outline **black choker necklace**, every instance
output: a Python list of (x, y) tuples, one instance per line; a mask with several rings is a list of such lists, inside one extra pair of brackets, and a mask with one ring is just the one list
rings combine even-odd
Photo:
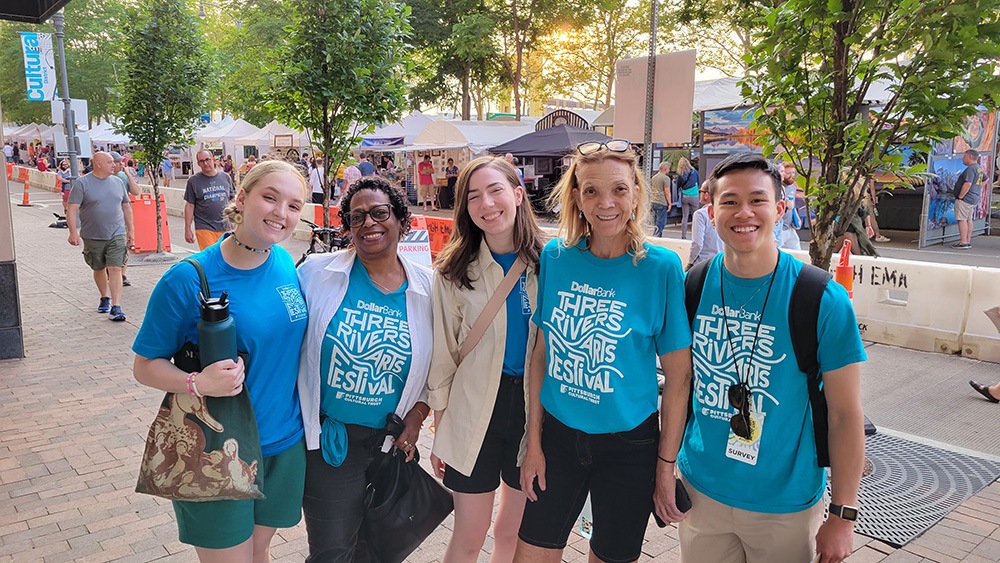
[(245, 249), (254, 253), (261, 254), (266, 254), (270, 252), (270, 248), (259, 249), (248, 246), (239, 241), (236, 237), (234, 232), (231, 238), (238, 247)]

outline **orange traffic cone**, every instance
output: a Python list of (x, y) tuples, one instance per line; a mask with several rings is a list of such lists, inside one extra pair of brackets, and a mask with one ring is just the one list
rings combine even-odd
[(835, 270), (834, 280), (845, 288), (848, 292), (849, 298), (853, 299), (853, 288), (854, 268), (850, 264), (850, 252), (851, 244), (850, 240), (845, 239), (840, 253), (839, 262)]

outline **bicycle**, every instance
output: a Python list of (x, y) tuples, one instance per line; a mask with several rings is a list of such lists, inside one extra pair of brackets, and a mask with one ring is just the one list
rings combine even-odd
[(300, 221), (308, 225), (312, 231), (310, 239), (310, 243), (309, 247), (295, 265), (297, 267), (303, 263), (310, 254), (319, 253), (328, 253), (347, 248), (351, 242), (351, 238), (350, 233), (346, 232), (340, 227), (323, 227), (305, 219), (300, 219)]

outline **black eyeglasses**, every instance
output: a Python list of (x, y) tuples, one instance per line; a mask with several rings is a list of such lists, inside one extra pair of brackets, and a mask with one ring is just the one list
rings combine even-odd
[(586, 155), (594, 153), (604, 148), (611, 152), (626, 152), (631, 149), (631, 145), (630, 141), (623, 139), (615, 139), (605, 142), (599, 142), (595, 141), (582, 143), (577, 148), (579, 155)]
[(754, 421), (750, 414), (750, 406), (751, 390), (747, 383), (740, 382), (736, 385), (730, 386), (727, 393), (730, 404), (739, 411), (731, 417), (730, 426), (733, 433), (743, 439), (750, 440), (753, 434)]
[(213, 158), (208, 158), (204, 159), (198, 159), (197, 162), (199, 164), (208, 163), (213, 161), (215, 159)]
[(347, 216), (350, 227), (361, 227), (365, 222), (368, 215), (377, 223), (382, 223), (388, 220), (392, 214), (390, 204), (380, 204), (373, 207), (366, 211), (362, 210), (352, 211)]

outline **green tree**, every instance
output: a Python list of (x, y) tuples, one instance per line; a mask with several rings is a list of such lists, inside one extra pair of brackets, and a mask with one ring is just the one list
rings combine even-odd
[(593, 109), (602, 109), (611, 105), (616, 64), (618, 60), (648, 54), (650, 0), (590, 0), (580, 4), (580, 14), (586, 18), (586, 23), (576, 29), (558, 29), (540, 40), (533, 57), (543, 52), (546, 59), (543, 66), (544, 86), (554, 94), (592, 105)]
[[(930, 141), (954, 136), (981, 103), (994, 108), (993, 94), (1000, 89), (995, 63), (1000, 57), (1000, 1), (991, 0), (789, 0), (765, 12), (766, 30), (758, 35), (750, 60), (752, 75), (744, 81), (743, 94), (756, 103), (755, 124), (763, 134), (764, 154), (784, 154), (797, 164), (808, 195), (819, 205), (809, 256), (817, 266), (828, 268), (836, 240), (861, 204), (865, 187), (876, 170), (903, 175), (924, 173), (926, 165), (908, 166), (892, 147), (905, 144), (928, 152)], [(869, 107), (868, 102), (879, 84), (887, 92), (879, 107)]]
[(473, 91), (477, 84), (504, 81), (504, 70), (496, 40), (497, 15), (488, 9), (482, 0), (408, 0), (407, 4), (411, 7), (416, 70), (413, 87), (410, 93), (411, 106), (418, 107), (423, 103), (458, 106), (463, 120), (471, 119)]
[[(157, 170), (164, 151), (169, 145), (193, 143), (193, 133), (205, 104), (205, 95), (210, 69), (206, 62), (201, 34), (190, 31), (198, 28), (198, 22), (183, 0), (146, 0), (129, 9), (122, 26), (125, 41), (122, 45), (122, 68), (116, 88), (116, 113), (121, 121), (120, 129), (131, 137), (132, 141), (143, 147), (135, 155), (150, 170)], [(156, 204), (157, 253), (163, 253), (160, 206)], [(153, 175), (154, 200), (159, 201), (158, 179)]]
[(520, 120), (522, 113), (522, 88), (525, 69), (526, 55), (534, 49), (539, 38), (562, 26), (574, 26), (579, 23), (581, 16), (577, 3), (569, 0), (491, 0), (493, 10), (498, 16), (498, 28), (501, 40), (501, 49), (504, 55), (502, 60), (508, 79), (513, 87), (513, 100), (515, 119)]
[(326, 158), (324, 185), (324, 224), (328, 225), (328, 213), (332, 181), (339, 166), (345, 161), (351, 147), (355, 145), (363, 128), (398, 118), (405, 105), (406, 85), (404, 78), (410, 65), (406, 43), (411, 29), (408, 21), (410, 7), (392, 0), (296, 0), (292, 3), (292, 22), (276, 59), (281, 63), (266, 68), (269, 85), (267, 96), (269, 110), (290, 126), (309, 131), (319, 138), (314, 140)]

